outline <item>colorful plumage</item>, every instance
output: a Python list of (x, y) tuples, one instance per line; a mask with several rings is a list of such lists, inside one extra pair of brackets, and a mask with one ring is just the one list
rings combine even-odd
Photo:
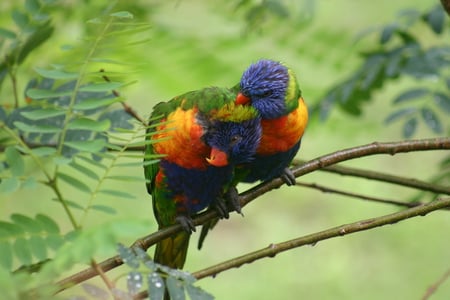
[[(261, 118), (262, 136), (255, 157), (251, 162), (238, 165), (235, 171), (234, 184), (245, 182), (267, 181), (280, 176), (287, 185), (295, 185), (295, 178), (289, 166), (299, 149), (308, 120), (308, 111), (304, 101), (294, 72), (280, 62), (263, 59), (251, 65), (244, 72), (238, 86), (233, 89), (238, 90), (235, 103), (240, 105), (253, 106), (258, 112)], [(198, 247), (200, 249), (208, 231), (217, 223), (218, 218), (203, 225)]]
[(250, 66), (244, 73), (240, 82), (240, 91), (236, 99), (237, 104), (250, 104), (258, 111), (262, 119), (261, 124), (263, 132), (260, 144), (257, 150), (256, 158), (252, 162), (239, 167), (239, 180), (245, 182), (266, 181), (281, 176), (287, 185), (295, 185), (295, 177), (288, 167), (298, 151), (308, 120), (308, 111), (304, 101), (295, 75), (293, 71), (279, 62), (268, 60), (261, 60)]
[(195, 231), (191, 216), (209, 206), (217, 206), (220, 213), (226, 216), (227, 211), (224, 207), (223, 198), (233, 180), (235, 164), (248, 163), (253, 157), (260, 140), (261, 134), (260, 120), (255, 109), (250, 106), (235, 105), (234, 100), (237, 94), (227, 89), (215, 88), (207, 88), (202, 90), (190, 92), (168, 101), (157, 104), (154, 108), (146, 138), (153, 141), (146, 146), (146, 161), (154, 154), (164, 155), (158, 164), (144, 165), (148, 191), (152, 196), (154, 213), (160, 229), (179, 222), (185, 230), (164, 240), (157, 244), (154, 257), (155, 261), (173, 268), (182, 268), (185, 261), (191, 231)]

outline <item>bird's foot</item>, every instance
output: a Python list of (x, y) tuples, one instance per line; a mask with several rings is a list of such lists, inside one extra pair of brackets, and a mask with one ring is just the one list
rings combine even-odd
[(215, 209), (218, 214), (219, 218), (223, 219), (223, 218), (227, 219), (229, 218), (229, 214), (227, 204), (225, 199), (221, 197), (217, 197), (212, 204), (213, 208)]
[(280, 176), (283, 181), (289, 186), (295, 185), (296, 183), (296, 178), (292, 171), (288, 168), (285, 168)]
[(229, 188), (230, 189), (226, 192), (225, 196), (228, 202), (231, 209), (242, 215), (241, 206), (239, 199), (239, 196), (237, 188), (234, 186), (233, 186)]
[(193, 222), (192, 218), (186, 215), (180, 215), (175, 218), (175, 219), (181, 226), (183, 229), (185, 231), (190, 234), (196, 231), (195, 226)]

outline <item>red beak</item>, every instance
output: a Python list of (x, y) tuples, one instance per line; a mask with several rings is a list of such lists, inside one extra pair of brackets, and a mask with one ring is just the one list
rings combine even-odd
[(216, 148), (212, 148), (211, 150), (210, 157), (205, 160), (210, 164), (217, 167), (222, 167), (227, 165), (228, 163), (228, 158), (226, 153)]
[(236, 97), (235, 103), (239, 105), (243, 105), (246, 104), (250, 102), (250, 98), (241, 93), (238, 93), (238, 95)]

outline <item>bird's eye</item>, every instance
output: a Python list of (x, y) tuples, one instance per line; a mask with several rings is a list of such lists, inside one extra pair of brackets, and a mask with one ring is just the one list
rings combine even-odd
[(230, 141), (230, 145), (233, 146), (241, 140), (243, 138), (239, 135), (236, 135), (232, 136)]
[(265, 91), (259, 96), (264, 97), (268, 97), (272, 95), (274, 93), (270, 90), (266, 90), (268, 91)]

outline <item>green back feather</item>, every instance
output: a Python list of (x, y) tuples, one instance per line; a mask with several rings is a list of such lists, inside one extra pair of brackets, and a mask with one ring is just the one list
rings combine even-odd
[(294, 72), (289, 68), (288, 67), (289, 81), (288, 86), (286, 90), (285, 101), (286, 107), (288, 112), (292, 111), (298, 107), (298, 100), (300, 96), (301, 98), (301, 91), (299, 87), (299, 85)]

